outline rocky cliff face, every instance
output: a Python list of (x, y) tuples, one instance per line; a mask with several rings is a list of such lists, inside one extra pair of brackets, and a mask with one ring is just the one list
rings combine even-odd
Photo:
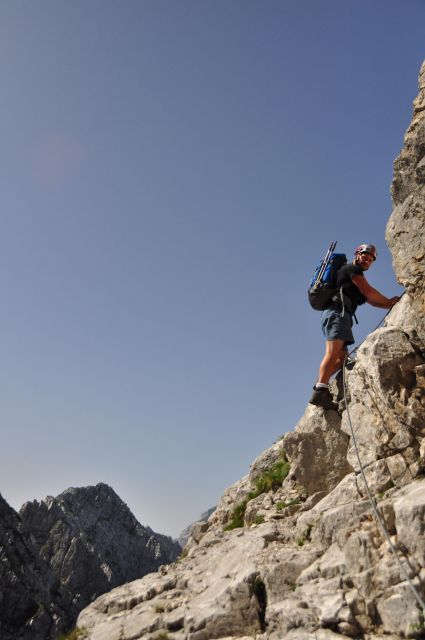
[(33, 536), (43, 559), (59, 579), (74, 595), (74, 600), (79, 609), (89, 603), (92, 599), (116, 586), (157, 570), (160, 565), (176, 560), (181, 547), (171, 539), (154, 533), (150, 528), (141, 526), (126, 505), (108, 485), (99, 484), (93, 487), (70, 488), (55, 498), (49, 497), (41, 502), (27, 502), (20, 511), (25, 532)]
[(72, 604), (72, 595), (65, 589), (40, 556), (36, 544), (24, 533), (22, 522), (17, 513), (0, 497), (0, 637), (4, 640), (14, 639), (29, 640), (36, 638), (56, 637), (61, 629), (69, 627), (76, 618), (79, 610)]
[(0, 636), (2, 640), (39, 640), (56, 639), (58, 633), (74, 624), (79, 611), (96, 597), (117, 586), (156, 570), (163, 564), (174, 561), (181, 550), (181, 546), (170, 538), (154, 533), (150, 528), (140, 525), (123, 501), (104, 483), (94, 487), (70, 488), (55, 498), (25, 503), (18, 516), (4, 501), (0, 502), (0, 532), (1, 538), (0, 561)]
[[(393, 188), (394, 211), (388, 223), (387, 240), (392, 252), (397, 276), (407, 292), (387, 318), (384, 326), (371, 334), (358, 351), (357, 362), (347, 373), (349, 416), (342, 399), (340, 378), (333, 389), (340, 400), (341, 415), (309, 405), (296, 428), (255, 460), (247, 476), (227, 490), (209, 521), (193, 529), (181, 561), (104, 595), (79, 614), (80, 636), (91, 640), (127, 640), (165, 638), (176, 640), (260, 640), (336, 640), (349, 637), (369, 640), (425, 637), (424, 619), (418, 602), (425, 597), (425, 363), (424, 285), (425, 273), (425, 64), (420, 75), (420, 94), (414, 104), (414, 117), (406, 135), (404, 148), (395, 163)], [(365, 470), (365, 475), (390, 543), (374, 518), (355, 450), (355, 441)], [(407, 579), (390, 547), (391, 543), (411, 582)]]

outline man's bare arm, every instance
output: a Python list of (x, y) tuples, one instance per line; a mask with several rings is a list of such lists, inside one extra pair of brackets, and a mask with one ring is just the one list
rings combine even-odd
[(352, 278), (352, 281), (355, 285), (366, 298), (368, 303), (375, 307), (384, 308), (388, 309), (395, 305), (400, 299), (397, 295), (391, 298), (388, 298), (375, 289), (369, 284), (364, 276), (358, 275)]

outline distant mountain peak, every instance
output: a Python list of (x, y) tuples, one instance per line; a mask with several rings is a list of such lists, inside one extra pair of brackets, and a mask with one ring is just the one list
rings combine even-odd
[[(26, 501), (18, 515), (0, 496), (0, 534), (6, 539), (24, 541), (25, 555), (13, 556), (4, 545), (0, 551), (0, 588), (6, 595), (3, 602), (8, 602), (7, 594), (17, 593), (24, 605), (15, 617), (16, 626), (11, 625), (0, 607), (0, 635), (3, 640), (15, 640), (18, 628), (23, 634), (23, 640), (56, 639), (58, 633), (74, 623), (79, 610), (103, 593), (126, 582), (139, 578), (176, 559), (181, 551), (180, 545), (169, 537), (156, 533), (150, 528), (139, 523), (128, 507), (110, 486), (103, 482), (93, 486), (71, 487), (56, 496), (48, 496), (43, 500)], [(4, 552), (12, 559), (12, 564), (2, 563)], [(42, 617), (38, 612), (37, 602), (44, 602)], [(31, 565), (40, 567), (32, 578), (30, 569)], [(8, 569), (1, 572), (1, 567)]]

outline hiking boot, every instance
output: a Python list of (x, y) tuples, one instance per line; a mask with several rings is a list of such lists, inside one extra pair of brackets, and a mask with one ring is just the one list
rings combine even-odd
[(314, 391), (308, 403), (324, 408), (326, 410), (333, 410), (338, 411), (338, 405), (333, 402), (329, 389), (325, 388), (319, 388), (313, 387)]

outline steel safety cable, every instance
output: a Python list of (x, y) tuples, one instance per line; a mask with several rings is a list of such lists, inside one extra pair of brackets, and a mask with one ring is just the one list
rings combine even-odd
[(346, 368), (344, 363), (343, 368), (343, 384), (344, 400), (350, 429), (357, 458), (370, 503), (376, 520), (385, 537), (402, 573), (406, 580), (416, 600), (420, 606), (425, 617), (425, 602), (416, 588), (408, 574), (400, 558), (387, 530), (384, 519), (377, 508), (368, 483), (366, 477), (363, 465), (361, 461), (360, 455), (354, 431), (348, 406), (346, 380)]

